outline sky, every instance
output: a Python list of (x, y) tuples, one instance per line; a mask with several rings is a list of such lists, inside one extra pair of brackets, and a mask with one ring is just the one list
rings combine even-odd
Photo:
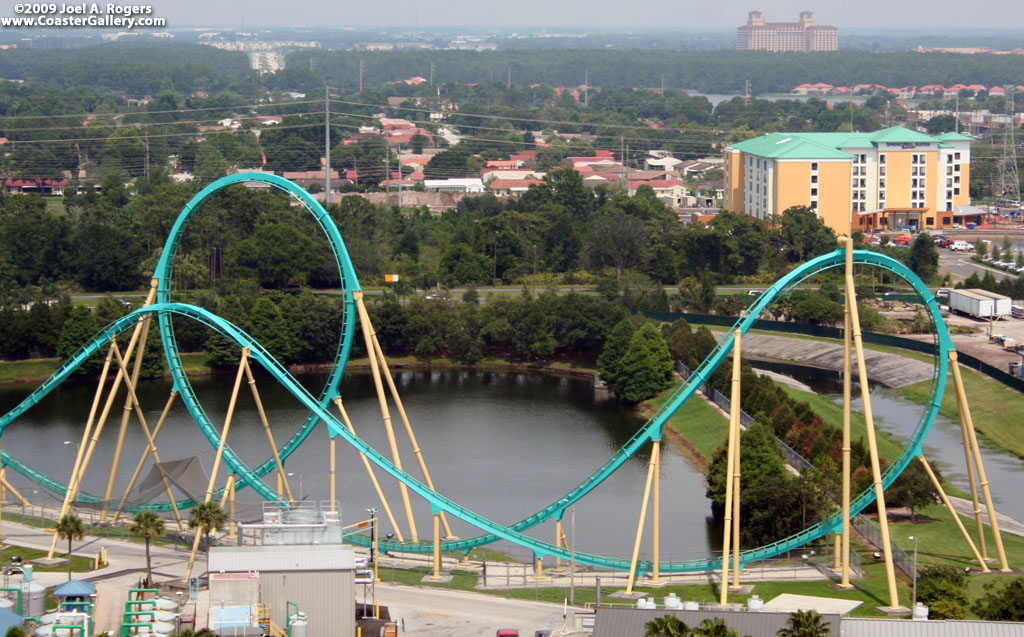
[[(525, 26), (552, 31), (563, 29), (656, 29), (667, 30), (732, 29), (746, 22), (747, 12), (760, 9), (768, 21), (793, 22), (801, 10), (814, 11), (817, 22), (844, 28), (932, 29), (1021, 28), (1024, 24), (1024, 4), (1018, 0), (936, 0), (926, 3), (897, 0), (861, 0), (854, 2), (791, 0), (650, 0), (635, 3), (618, 0), (518, 0), (506, 4), (464, 0), (436, 0), (430, 3), (410, 0), (384, 0), (356, 2), (347, 0), (152, 0), (153, 15), (166, 18), (171, 28), (201, 25), (238, 26), (244, 22), (247, 27), (264, 26), (294, 27), (305, 26), (373, 26), (412, 27), (417, 20), (421, 27), (472, 26), (507, 29)], [(7, 15), (12, 15), (15, 2), (8, 2)]]

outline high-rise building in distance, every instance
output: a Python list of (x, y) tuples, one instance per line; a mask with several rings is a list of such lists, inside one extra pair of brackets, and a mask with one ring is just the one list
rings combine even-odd
[(806, 11), (800, 13), (799, 21), (793, 23), (765, 22), (761, 11), (750, 11), (747, 24), (737, 28), (736, 50), (796, 51), (800, 52), (837, 50), (838, 40), (838, 29), (833, 26), (815, 24), (812, 12)]

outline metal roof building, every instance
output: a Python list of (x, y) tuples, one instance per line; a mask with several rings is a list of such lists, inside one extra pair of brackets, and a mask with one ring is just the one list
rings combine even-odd
[(842, 618), (841, 633), (843, 637), (1024, 637), (1024, 623), (956, 620), (938, 620), (918, 621), (876, 618)]
[[(642, 637), (645, 633), (645, 624), (664, 615), (674, 615), (691, 628), (697, 627), (704, 619), (722, 618), (741, 635), (748, 635), (752, 637), (776, 637), (778, 630), (786, 626), (791, 613), (781, 612), (713, 611), (709, 610), (688, 611), (659, 609), (654, 610), (627, 608), (609, 608), (601, 607), (597, 611), (593, 637)], [(831, 614), (822, 614), (823, 621), (828, 622), (829, 634), (837, 637), (841, 634), (839, 630), (839, 615)], [(881, 637), (876, 634), (870, 637)]]

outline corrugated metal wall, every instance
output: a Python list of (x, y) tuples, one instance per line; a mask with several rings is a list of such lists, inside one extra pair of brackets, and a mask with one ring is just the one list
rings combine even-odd
[(291, 601), (299, 604), (300, 611), (307, 615), (309, 637), (355, 637), (354, 577), (352, 572), (312, 572), (308, 571), (274, 572), (260, 572), (262, 604), (271, 604), (272, 621), (283, 629), (286, 624), (286, 603)]

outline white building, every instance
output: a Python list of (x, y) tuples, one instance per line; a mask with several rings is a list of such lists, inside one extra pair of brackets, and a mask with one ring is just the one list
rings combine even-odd
[(466, 193), (482, 193), (486, 190), (483, 181), (479, 178), (452, 178), (454, 179), (432, 180), (424, 180), (424, 187), (429, 192)]

